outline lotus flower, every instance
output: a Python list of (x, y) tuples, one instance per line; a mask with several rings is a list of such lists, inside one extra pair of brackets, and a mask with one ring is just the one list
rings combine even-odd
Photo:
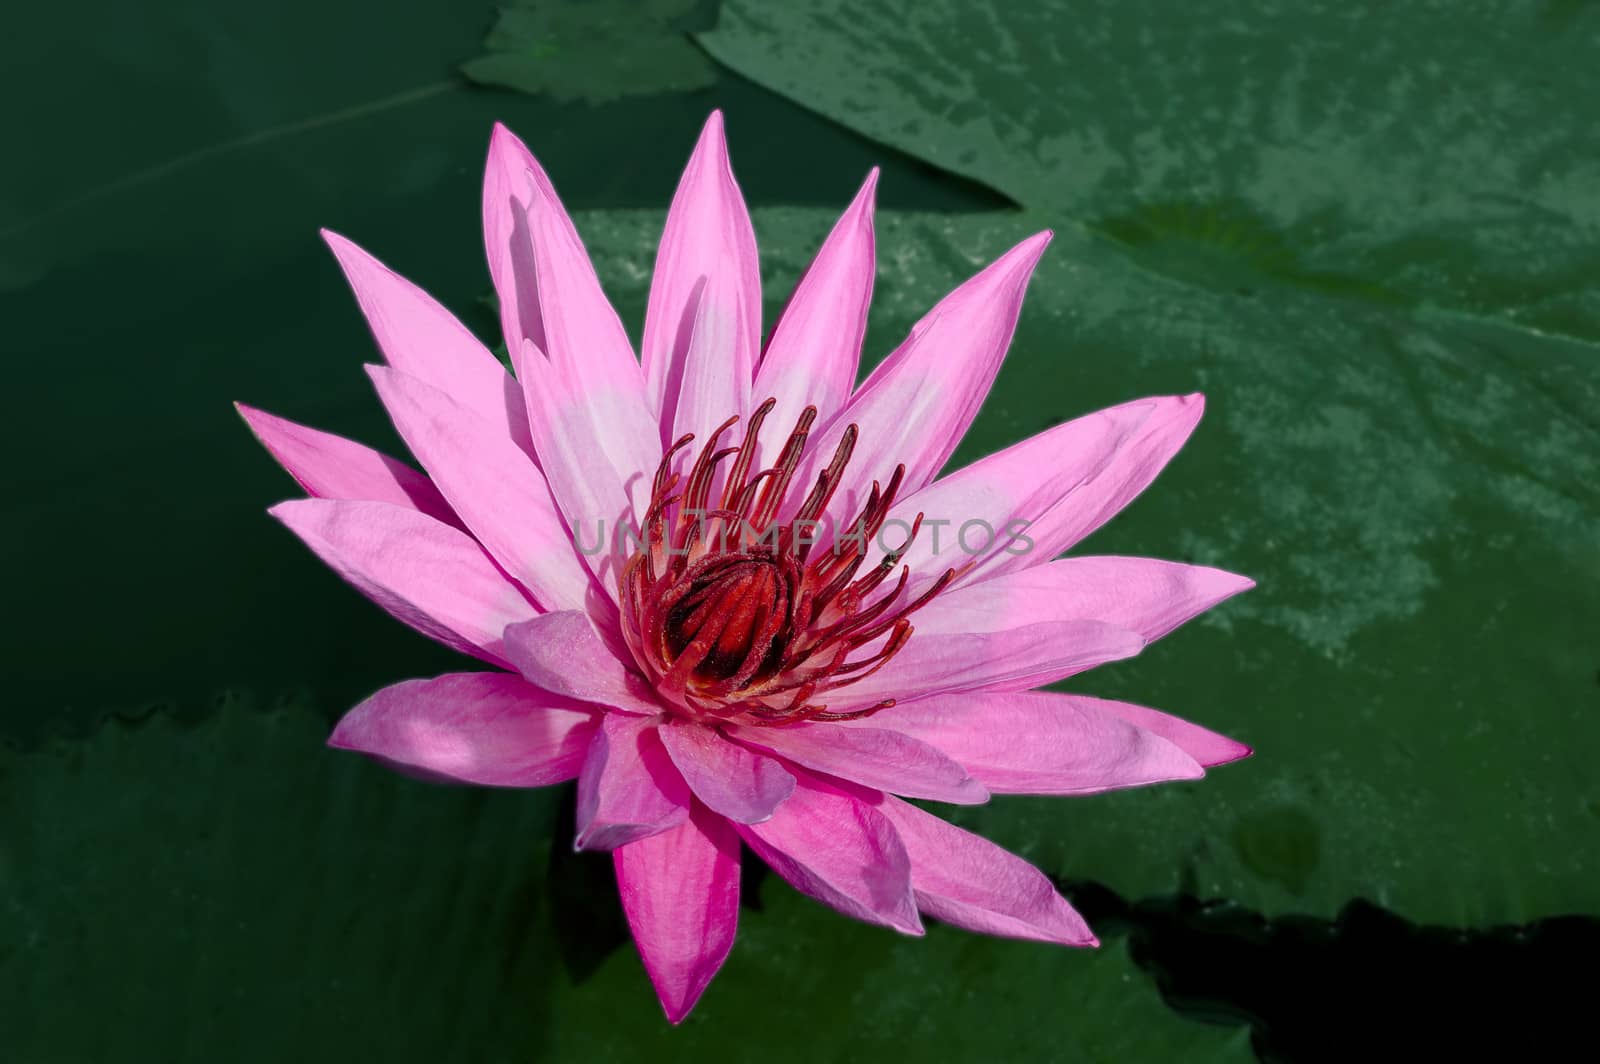
[(855, 386), (874, 274), (873, 173), (832, 230), (764, 342), (754, 232), (726, 155), (721, 116), (713, 113), (687, 165), (660, 242), (638, 358), (547, 175), (513, 133), (493, 130), (483, 196), (486, 250), (515, 377), (441, 305), (345, 238), (325, 232), (386, 359), (367, 370), (392, 421), (427, 475), (362, 445), (241, 406), (249, 426), (309, 496), (270, 510), (338, 573), (402, 622), (494, 668), (396, 683), (353, 708), (329, 742), (426, 776), (500, 787), (537, 787), (577, 778), (577, 847), (611, 851), (623, 906), (644, 964), (672, 1023), (686, 1016), (727, 956), (736, 934), (741, 843), (797, 889), (854, 918), (917, 935), (924, 915), (977, 932), (1077, 946), (1096, 944), (1084, 921), (1032, 865), (904, 800), (980, 804), (996, 793), (1076, 795), (1190, 777), (1249, 753), (1242, 745), (1150, 708), (1038, 688), (1138, 650), (1251, 582), (1216, 569), (1131, 557), (1059, 557), (1140, 493), (1191, 433), (1203, 409), (1200, 395), (1141, 399), (1067, 422), (949, 475), (937, 476), (982, 403), (1006, 351), (1047, 232), (1026, 239), (944, 298), (859, 386)]

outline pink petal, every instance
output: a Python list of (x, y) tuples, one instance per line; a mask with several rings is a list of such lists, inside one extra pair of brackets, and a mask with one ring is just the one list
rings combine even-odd
[(1145, 645), (1136, 633), (1095, 621), (1070, 621), (1033, 624), (1003, 632), (914, 634), (904, 648), (877, 671), (858, 682), (826, 693), (830, 710), (854, 709), (887, 699), (906, 701), (934, 694), (985, 689), (1020, 690), (1051, 683), (1100, 664), (1136, 655)]
[(633, 394), (585, 382), (571, 367), (544, 360), (528, 341), (523, 356), (530, 424), (549, 489), (574, 538), (574, 545), (583, 565), (593, 574), (601, 592), (614, 603), (620, 572), (628, 557), (640, 545), (639, 519), (648, 508), (650, 484), (661, 453), (656, 425)]
[(733, 280), (720, 272), (704, 279), (692, 301), (692, 331), (679, 369), (674, 419), (668, 440), (692, 433), (697, 440), (708, 441), (712, 433), (733, 414), (741, 414), (749, 408), (755, 349), (748, 342), (743, 320), (746, 312), (732, 288)]
[(371, 255), (338, 234), (323, 229), (323, 236), (342, 267), (388, 365), (441, 391), (485, 421), (496, 435), (510, 440), (526, 453), (533, 453), (520, 388), (490, 352), (459, 321), (422, 290), (390, 270)]
[(346, 713), (329, 739), (330, 746), (357, 751), (434, 774), (481, 785), (537, 788), (577, 777), (598, 724), (599, 712), (536, 688), (516, 676), (503, 673), (456, 673), (425, 680), (406, 681), (381, 690)]
[(1121, 718), (1141, 729), (1156, 735), (1177, 746), (1207, 769), (1249, 757), (1253, 751), (1249, 746), (1179, 718), (1154, 709), (1133, 704), (1078, 695), (1060, 695), (1088, 711), (1110, 714)]
[(281, 503), (268, 510), (306, 543), (329, 566), (397, 619), (443, 644), (499, 665), (507, 664), (502, 638), (506, 627), (537, 617), (538, 610), (468, 535), (412, 509), (381, 502), (309, 499)]
[(910, 935), (923, 933), (911, 889), (909, 857), (891, 822), (875, 807), (882, 795), (839, 788), (809, 773), (796, 771), (797, 789), (768, 822), (735, 826), (741, 837), (774, 871), (800, 891), (856, 919), (887, 925)]
[(591, 743), (578, 780), (576, 849), (582, 850), (609, 850), (676, 827), (688, 816), (689, 790), (668, 756), (657, 733), (658, 719), (606, 712)]
[(1108, 466), (1146, 422), (1179, 401), (1170, 399), (1141, 399), (1079, 417), (975, 462), (905, 497), (893, 508), (880, 536), (891, 547), (905, 536), (919, 513), (925, 517), (919, 535), (901, 560), (913, 573), (912, 593), (952, 567), (961, 572), (956, 585), (974, 582), (991, 574), (1002, 553), (1021, 551), (1029, 563), (1041, 563), (1053, 557), (1022, 538), (1034, 521)]
[[(657, 253), (642, 341), (642, 362), (650, 402), (664, 430), (680, 421), (677, 411), (687, 365), (690, 340), (696, 312), (696, 293), (704, 278), (706, 290), (718, 296), (713, 310), (728, 326), (725, 372), (746, 374), (740, 383), (748, 387), (755, 364), (761, 336), (761, 293), (756, 242), (750, 219), (728, 159), (721, 112), (715, 111), (709, 116), (673, 199)], [(728, 408), (715, 422), (742, 411)]]
[(522, 142), (501, 123), (494, 124), (484, 178), (482, 210), (486, 256), (497, 295), (504, 336), (509, 353), (519, 354), (524, 339), (530, 340), (542, 350), (546, 345), (527, 212), (533, 200), (535, 183), (549, 185), (548, 177)]
[[(659, 429), (646, 395), (643, 378), (625, 330), (602, 290), (584, 246), (551, 185), (538, 170), (528, 172), (531, 201), (528, 215), (544, 344), (532, 344), (548, 355), (548, 365), (530, 355), (527, 340), (522, 351), (524, 397), (530, 399), (548, 389), (544, 414), (533, 413), (533, 432), (540, 459), (565, 510), (587, 496), (573, 478), (604, 470), (609, 482), (594, 487), (607, 498), (629, 496), (640, 515), (648, 503), (648, 481), (661, 455)], [(575, 468), (559, 470), (551, 468), (557, 460)], [(611, 517), (609, 504), (600, 510)]]
[(588, 702), (598, 703), (637, 714), (656, 715), (662, 711), (646, 682), (624, 664), (599, 636), (590, 618), (581, 611), (561, 611), (540, 616), (506, 629), (504, 654), (525, 677), (537, 686)]
[(878, 366), (810, 449), (794, 481), (809, 485), (830, 459), (848, 424), (858, 426), (858, 440), (829, 512), (853, 518), (864, 503), (874, 479), (883, 483), (901, 462), (906, 466), (903, 492), (913, 492), (930, 482), (947, 460), (981, 406), (1004, 357), (1018, 318), (1027, 281), (1050, 239), (1048, 232), (1027, 239), (947, 296), (912, 329), (908, 338)]
[(725, 820), (697, 806), (686, 820), (673, 829), (626, 844), (612, 851), (623, 908), (642, 961), (671, 1024), (678, 1024), (690, 1011), (726, 959), (734, 942), (738, 916), (740, 852), (738, 836)]
[(1026, 532), (1032, 548), (1019, 553), (1003, 552), (995, 557), (990, 572), (1006, 572), (1035, 565), (1061, 555), (1110, 519), (1142, 492), (1184, 445), (1204, 411), (1204, 396), (1197, 394), (1156, 400), (1157, 408), (1098, 471), (1045, 511), (1032, 517)]
[(661, 456), (660, 428), (646, 399), (642, 374), (623, 326), (601, 288), (590, 259), (551, 182), (524, 146), (501, 126), (492, 141), (485, 193), (486, 240), (502, 303), (508, 347), (518, 371), (535, 449), (559, 510), (584, 546), (582, 561), (599, 579), (603, 594), (615, 598), (617, 550), (599, 550), (600, 541), (616, 544), (619, 529), (633, 532), (648, 503), (650, 479)]
[(1148, 558), (1105, 556), (1082, 556), (1063, 559), (1001, 575), (940, 595), (914, 615), (918, 637), (930, 633), (997, 632), (1042, 622), (1097, 620), (1138, 633), (1149, 644), (1187, 621), (1223, 601), (1254, 586), (1254, 581), (1219, 569)]
[(765, 728), (729, 726), (730, 737), (745, 745), (777, 755), (810, 769), (872, 788), (917, 798), (964, 804), (981, 804), (989, 798), (988, 792), (962, 766), (937, 749), (899, 732), (867, 727), (845, 729), (824, 723)]
[(1095, 946), (1099, 943), (1085, 922), (1039, 869), (985, 839), (965, 831), (907, 803), (888, 797), (879, 808), (897, 829), (912, 861), (912, 881), (918, 906), (924, 913), (953, 925), (984, 934), (1078, 946)]
[(460, 528), (460, 520), (430, 481), (423, 475), (399, 461), (356, 442), (301, 425), (237, 402), (236, 408), (261, 443), (311, 497), (383, 502), (416, 510), (443, 523)]
[(723, 738), (714, 728), (684, 721), (670, 721), (661, 726), (659, 734), (671, 758), (698, 799), (716, 813), (742, 823), (759, 823), (770, 818), (779, 805), (791, 795), (795, 787), (795, 778), (776, 761)]
[(873, 225), (874, 194), (879, 171), (874, 169), (821, 247), (776, 323), (759, 367), (751, 395), (754, 405), (772, 397), (778, 401), (768, 418), (763, 453), (772, 457), (781, 446), (781, 437), (791, 429), (807, 404), (818, 407), (818, 424), (826, 425), (848, 398), (856, 380), (875, 274), (875, 249)]
[(592, 587), (540, 472), (527, 455), (495, 431), (493, 426), (437, 389), (395, 370), (369, 365), (369, 373), (398, 431), (468, 528), (509, 573), (523, 583), (546, 609), (583, 607)]
[(936, 696), (898, 704), (871, 717), (871, 724), (903, 732), (945, 752), (996, 793), (1082, 794), (1204, 776), (1203, 766), (1180, 745), (1107, 709), (1101, 700), (1049, 692), (975, 693)]

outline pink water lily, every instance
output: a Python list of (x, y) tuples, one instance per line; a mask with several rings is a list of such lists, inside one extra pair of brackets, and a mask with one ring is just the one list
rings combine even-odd
[(612, 851), (622, 902), (646, 970), (672, 1023), (687, 1015), (729, 953), (737, 924), (741, 843), (799, 890), (859, 919), (920, 935), (922, 914), (977, 932), (1080, 946), (1096, 943), (1087, 925), (1037, 868), (902, 799), (981, 804), (994, 793), (1081, 794), (1199, 776), (1250, 751), (1242, 745), (1151, 708), (1037, 689), (1139, 649), (1252, 582), (1216, 569), (1134, 557), (1059, 557), (1139, 494), (1190, 435), (1202, 412), (1200, 395), (1140, 399), (1070, 421), (944, 477), (937, 476), (983, 401), (1007, 348), (1047, 232), (1025, 240), (945, 297), (858, 387), (856, 380), (874, 275), (873, 173), (822, 245), (764, 342), (754, 230), (727, 160), (721, 116), (712, 114), (688, 164), (661, 237), (638, 358), (545, 172), (515, 135), (494, 129), (483, 197), (486, 248), (514, 376), (441, 305), (343, 237), (326, 233), (387, 363), (367, 368), (381, 400), (425, 474), (362, 445), (241, 406), (251, 429), (309, 495), (270, 510), (337, 572), (406, 625), (497, 668), (396, 683), (349, 711), (329, 741), (417, 773), (490, 786), (531, 787), (578, 779), (577, 847)]

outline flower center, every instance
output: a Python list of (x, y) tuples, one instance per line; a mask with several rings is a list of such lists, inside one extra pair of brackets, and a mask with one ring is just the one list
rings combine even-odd
[[(902, 649), (914, 631), (908, 617), (946, 587), (956, 574), (950, 569), (915, 599), (906, 594), (910, 567), (903, 567), (893, 587), (879, 591), (917, 535), (923, 515), (918, 514), (905, 541), (863, 574), (861, 568), (886, 519), (905, 472), (899, 465), (884, 487), (875, 482), (855, 522), (831, 535), (831, 546), (813, 555), (826, 511), (857, 441), (857, 427), (848, 426), (831, 460), (789, 521), (777, 521), (817, 412), (806, 408), (771, 468), (751, 474), (762, 423), (776, 402), (770, 398), (752, 414), (739, 447), (719, 448), (720, 438), (740, 420), (734, 416), (714, 431), (684, 479), (673, 471), (676, 456), (694, 440), (692, 433), (676, 441), (658, 465), (639, 550), (629, 559), (620, 579), (625, 636), (637, 662), (673, 710), (691, 719), (767, 725), (859, 718), (894, 704), (892, 699), (844, 713), (827, 711), (826, 693), (866, 678)], [(711, 500), (721, 463), (732, 457), (715, 504)]]

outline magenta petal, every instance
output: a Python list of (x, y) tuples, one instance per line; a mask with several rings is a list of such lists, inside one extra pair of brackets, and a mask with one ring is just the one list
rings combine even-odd
[(797, 772), (797, 788), (766, 823), (735, 826), (743, 840), (776, 872), (798, 890), (856, 919), (889, 926), (908, 934), (923, 933), (911, 889), (909, 857), (890, 820), (875, 807), (883, 796), (843, 790), (809, 773)]
[(520, 388), (491, 353), (451, 314), (419, 288), (340, 235), (324, 230), (323, 235), (342, 267), (388, 365), (441, 391), (488, 423), (494, 433), (515, 443), (524, 453), (533, 453)]
[(834, 709), (854, 709), (890, 698), (905, 701), (940, 693), (986, 689), (1019, 690), (1048, 684), (1105, 663), (1137, 655), (1145, 643), (1136, 633), (1095, 621), (1070, 621), (1033, 624), (1003, 632), (917, 634), (892, 658), (876, 672), (855, 683), (828, 692), (828, 705)]
[(706, 439), (733, 414), (741, 414), (749, 408), (754, 352), (745, 333), (743, 318), (747, 312), (731, 287), (731, 279), (716, 273), (705, 280), (692, 301), (692, 331), (681, 363), (672, 428), (665, 438), (673, 440), (692, 433), (698, 441)]
[(794, 480), (809, 485), (829, 460), (848, 425), (858, 426), (858, 442), (829, 509), (852, 515), (859, 512), (875, 480), (882, 482), (898, 464), (905, 464), (904, 492), (913, 492), (930, 482), (947, 460), (978, 411), (1003, 360), (1019, 314), (1026, 285), (1049, 240), (1049, 233), (1041, 233), (1023, 242), (947, 296), (913, 328), (909, 337), (876, 368), (811, 448)]
[(485, 251), (498, 302), (507, 351), (519, 353), (523, 339), (531, 340), (542, 350), (546, 344), (541, 313), (528, 213), (537, 184), (549, 184), (543, 170), (521, 141), (502, 124), (494, 124), (485, 171), (482, 202)]
[(504, 633), (505, 655), (530, 683), (584, 701), (602, 704), (637, 714), (656, 715), (662, 710), (644, 681), (624, 665), (600, 637), (589, 617), (581, 611), (564, 611), (547, 614), (508, 628)]
[(496, 127), (485, 179), (485, 236), (509, 351), (518, 371), (532, 439), (553, 499), (583, 548), (581, 563), (597, 576), (602, 594), (614, 595), (616, 550), (600, 550), (601, 541), (617, 544), (619, 529), (627, 540), (648, 502), (648, 486), (661, 454), (659, 427), (645, 393), (643, 377), (623, 326), (603, 292), (585, 248), (548, 177), (524, 146), (505, 127)]
[(989, 798), (988, 791), (958, 763), (934, 747), (896, 731), (867, 727), (841, 728), (828, 724), (800, 724), (774, 728), (728, 727), (730, 737), (747, 746), (768, 751), (810, 769), (872, 788), (910, 797), (963, 804), (981, 804)]
[(307, 493), (313, 497), (381, 502), (411, 508), (446, 524), (460, 528), (460, 520), (427, 477), (399, 461), (356, 442), (298, 424), (240, 403), (234, 404), (260, 442)]
[(379, 691), (348, 712), (334, 730), (328, 744), (466, 782), (501, 787), (540, 787), (577, 777), (598, 724), (600, 712), (531, 686), (519, 677), (503, 673), (460, 673), (396, 684)]
[(397, 619), (448, 646), (501, 665), (508, 664), (501, 637), (508, 626), (537, 617), (537, 609), (470, 536), (412, 509), (380, 502), (309, 499), (280, 503), (269, 511), (299, 536), (323, 561)]
[(683, 822), (688, 814), (689, 790), (668, 756), (657, 733), (657, 719), (607, 712), (592, 741), (581, 770), (578, 787), (576, 848), (582, 850), (609, 850), (667, 830)]
[(660, 727), (659, 734), (671, 758), (698, 799), (716, 813), (742, 823), (758, 823), (769, 819), (778, 806), (791, 795), (795, 787), (795, 778), (776, 761), (725, 739), (710, 727), (685, 721), (669, 721)]
[(540, 473), (528, 456), (496, 432), (492, 425), (435, 388), (397, 371), (373, 365), (367, 369), (398, 431), (460, 517), (486, 549), (548, 609), (583, 607), (592, 586)]
[(1056, 890), (1050, 880), (1034, 866), (983, 838), (949, 824), (924, 811), (890, 797), (879, 808), (895, 826), (912, 861), (912, 882), (920, 911), (947, 923), (984, 934), (1078, 946), (1095, 946), (1099, 943), (1081, 916)]
[(1154, 642), (1188, 620), (1223, 601), (1254, 586), (1250, 579), (1213, 568), (1139, 557), (1087, 556), (1062, 559), (998, 576), (943, 594), (914, 616), (917, 633), (997, 632), (1043, 622), (1097, 620), (1138, 633), (1146, 642)]
[(899, 704), (872, 717), (873, 725), (901, 731), (945, 752), (996, 793), (1083, 794), (1204, 776), (1204, 767), (1179, 744), (1104, 707), (1100, 700), (1049, 692), (983, 692), (937, 696)]
[[(751, 396), (755, 405), (774, 397), (778, 402), (767, 419), (775, 437), (788, 432), (808, 404), (818, 408), (818, 423), (825, 425), (847, 400), (856, 380), (875, 274), (875, 249), (873, 225), (874, 196), (878, 173), (874, 168), (844, 215), (839, 219), (795, 289), (776, 325), (760, 362)], [(764, 453), (775, 457), (780, 444), (769, 441)]]
[(740, 854), (738, 836), (725, 820), (697, 806), (683, 823), (672, 829), (618, 847), (612, 854), (621, 900), (635, 944), (669, 1021), (675, 1025), (685, 1018), (726, 959), (734, 942), (738, 916)]
[[(750, 219), (728, 159), (721, 112), (713, 112), (707, 121), (672, 201), (656, 258), (641, 347), (641, 358), (650, 403), (657, 412), (664, 432), (679, 422), (678, 409), (696, 312), (697, 292), (702, 288), (716, 296), (715, 317), (727, 327), (724, 373), (745, 373), (741, 385), (747, 388), (754, 370), (761, 333), (761, 293), (756, 243)], [(739, 410), (726, 409), (714, 424)]]
[(1023, 539), (1033, 522), (1111, 464), (1117, 454), (1151, 418), (1177, 401), (1170, 399), (1142, 399), (1080, 416), (964, 467), (903, 498), (892, 508), (887, 529), (908, 529), (919, 513), (924, 515), (923, 529), (901, 561), (913, 572), (913, 593), (952, 567), (960, 571), (955, 587), (973, 583), (997, 571), (1000, 562), (1042, 563), (1059, 554)]
[(1211, 768), (1242, 759), (1253, 752), (1249, 746), (1172, 715), (1144, 706), (1081, 695), (1059, 695), (1086, 711), (1108, 714), (1118, 717), (1177, 746), (1204, 767)]
[(1099, 470), (1045, 511), (1031, 517), (1026, 533), (1033, 547), (1025, 553), (1002, 553), (993, 560), (992, 572), (1011, 571), (1047, 561), (1067, 551), (1123, 509), (1150, 484), (1191, 435), (1205, 408), (1202, 394), (1156, 399), (1156, 407)]

